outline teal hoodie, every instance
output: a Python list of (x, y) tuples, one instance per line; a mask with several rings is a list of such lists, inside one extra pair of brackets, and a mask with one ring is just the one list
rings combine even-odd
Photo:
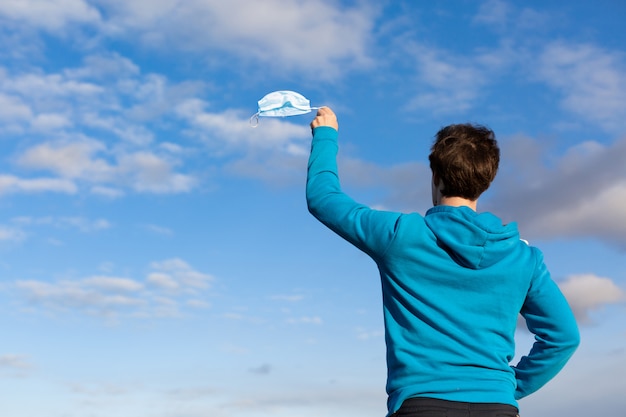
[[(374, 210), (355, 201), (341, 191), (336, 162), (338, 131), (329, 127), (319, 127), (314, 129), (306, 192), (309, 211), (326, 226), (370, 256), (377, 264), (381, 276), (388, 370), (387, 385), (389, 415), (395, 412), (408, 397), (427, 397), (454, 401), (499, 403), (519, 406), (516, 401), (539, 389), (560, 371), (579, 344), (579, 333), (571, 309), (546, 268), (541, 251), (521, 241), (515, 222), (504, 226), (499, 218), (490, 213), (478, 213), (467, 207), (436, 206), (424, 215)], [(535, 335), (535, 342), (530, 352), (515, 366), (509, 365), (515, 354), (514, 334), (519, 313), (525, 318), (528, 329)]]

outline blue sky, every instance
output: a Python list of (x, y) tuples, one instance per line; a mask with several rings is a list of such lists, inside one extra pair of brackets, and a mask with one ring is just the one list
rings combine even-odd
[[(257, 129), (248, 124), (260, 98), (271, 91), (287, 89), (303, 93), (314, 106), (329, 105), (338, 113), (340, 128), (340, 172), (345, 190), (358, 200), (383, 209), (425, 212), (431, 200), (427, 156), (434, 132), (453, 122), (478, 122), (494, 128), (502, 149), (501, 172), (478, 206), (518, 223), (523, 236), (544, 251), (548, 266), (574, 309), (581, 327), (582, 345), (564, 372), (539, 392), (521, 402), (523, 417), (619, 415), (626, 405), (626, 265), (626, 39), (623, 28), (626, 6), (616, 1), (475, 1), (189, 0), (7, 0), (0, 2), (0, 268), (0, 415), (14, 417), (132, 417), (382, 416), (385, 412), (385, 369), (380, 287), (373, 262), (316, 222), (305, 209), (304, 183), (312, 114), (282, 119), (262, 118)], [(517, 332), (518, 356), (525, 353), (533, 340), (522, 328)]]

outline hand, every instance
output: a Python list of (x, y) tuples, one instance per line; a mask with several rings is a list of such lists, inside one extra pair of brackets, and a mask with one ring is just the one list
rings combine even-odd
[(315, 129), (317, 127), (325, 126), (333, 128), (338, 131), (338, 125), (337, 118), (334, 112), (328, 107), (323, 107), (317, 110), (317, 115), (311, 123), (311, 129)]

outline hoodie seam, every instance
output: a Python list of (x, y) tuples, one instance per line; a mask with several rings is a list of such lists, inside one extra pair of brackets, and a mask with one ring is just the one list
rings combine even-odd
[(384, 260), (393, 244), (395, 242), (398, 235), (398, 232), (400, 228), (400, 223), (402, 219), (405, 215), (404, 214), (400, 214), (394, 223), (393, 232), (392, 236), (388, 243), (384, 249), (380, 254), (379, 259), (378, 257), (377, 263), (382, 262), (384, 262)]

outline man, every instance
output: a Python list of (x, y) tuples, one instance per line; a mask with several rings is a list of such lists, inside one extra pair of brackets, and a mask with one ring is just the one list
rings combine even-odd
[[(518, 413), (518, 400), (538, 390), (561, 370), (579, 344), (579, 332), (569, 305), (550, 276), (540, 251), (521, 240), (515, 223), (504, 225), (493, 213), (476, 213), (477, 198), (489, 187), (498, 169), (499, 151), (493, 132), (481, 126), (451, 125), (439, 131), (429, 157), (432, 173), (433, 207), (423, 216), (417, 213), (406, 214), (374, 210), (353, 200), (341, 191), (336, 162), (338, 127), (336, 115), (327, 107), (319, 110), (311, 125), (313, 136), (306, 189), (309, 211), (326, 226), (370, 256), (378, 265), (382, 287), (388, 374), (387, 378), (388, 414), (406, 417), (432, 416), (513, 417)], [(515, 355), (514, 334), (520, 312), (536, 340), (530, 352), (515, 367), (509, 364)]]

